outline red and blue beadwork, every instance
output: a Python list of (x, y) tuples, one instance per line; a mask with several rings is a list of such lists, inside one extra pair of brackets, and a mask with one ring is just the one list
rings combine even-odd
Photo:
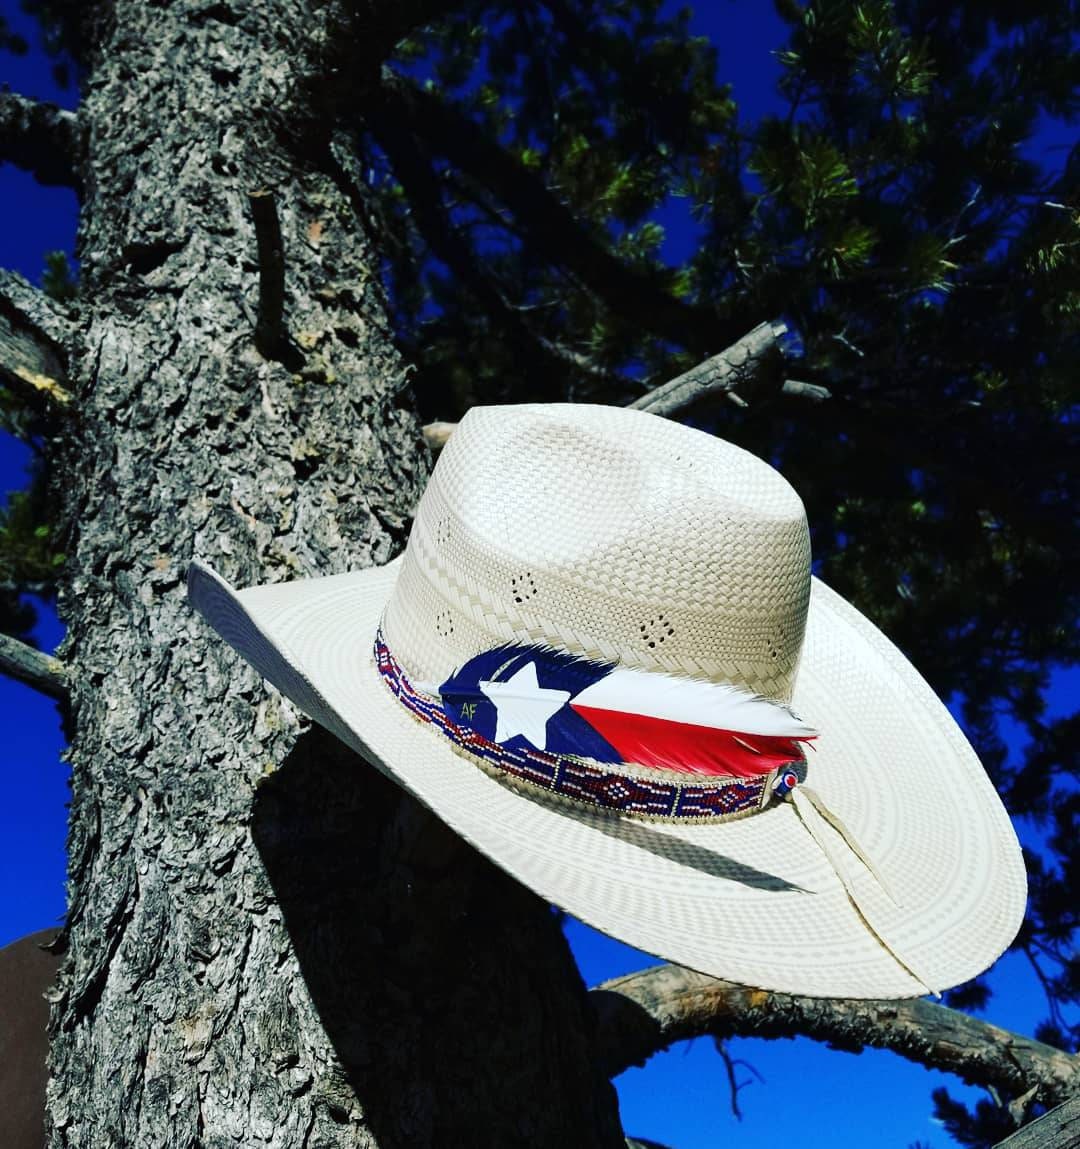
[[(594, 807), (655, 820), (713, 821), (754, 812), (768, 803), (777, 783), (793, 770), (770, 771), (751, 777), (685, 775), (686, 781), (625, 772), (607, 765), (616, 753), (600, 732), (568, 703), (588, 686), (596, 664), (556, 653), (556, 674), (545, 676), (545, 686), (536, 682), (535, 659), (528, 659), (528, 648), (500, 648), (477, 657), (438, 687), (438, 697), (430, 688), (418, 689), (409, 681), (378, 632), (374, 652), (381, 677), (399, 701), (418, 720), (432, 724), (465, 756), (519, 783)], [(520, 679), (527, 678), (529, 706), (512, 712), (502, 701)], [(506, 687), (502, 696), (493, 686)]]

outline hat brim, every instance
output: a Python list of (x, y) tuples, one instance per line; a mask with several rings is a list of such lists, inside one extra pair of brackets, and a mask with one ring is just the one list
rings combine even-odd
[(375, 632), (396, 580), (398, 560), (384, 567), (236, 591), (210, 568), (194, 563), (189, 572), (188, 595), (201, 614), (244, 658), (301, 708), (413, 794), (466, 840), (521, 882), (582, 921), (642, 950), (713, 976), (763, 988), (820, 997), (895, 998), (921, 995), (926, 989), (875, 936), (866, 922), (933, 988), (953, 987), (983, 971), (1003, 952), (1020, 927), (1026, 900), (1025, 871), (1015, 831), (982, 766), (944, 706), (906, 658), (863, 615), (815, 579), (793, 707), (822, 731), (809, 760), (809, 782), (852, 832), (884, 878), (895, 904), (854, 857), (850, 870), (860, 909), (856, 908), (831, 865), (788, 803), (776, 803), (752, 817), (718, 824), (648, 822), (521, 793), (460, 756), (438, 731), (412, 717), (381, 680), (372, 655)]

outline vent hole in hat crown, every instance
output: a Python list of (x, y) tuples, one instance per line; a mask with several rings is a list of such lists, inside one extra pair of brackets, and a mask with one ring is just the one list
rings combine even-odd
[(775, 637), (769, 638), (768, 643), (768, 651), (770, 656), (773, 660), (777, 660), (780, 656), (780, 652), (784, 646), (785, 632), (783, 627), (777, 627)]
[(450, 637), (454, 632), (454, 627), (452, 617), (450, 611), (441, 611), (436, 615), (435, 624), (435, 628), (438, 634), (444, 638)]
[(639, 624), (639, 630), (648, 647), (654, 649), (676, 633), (674, 628), (669, 619), (662, 613)]
[(443, 516), (437, 522), (435, 530), (435, 536), (437, 545), (444, 546), (450, 541), (450, 522), (448, 516)]
[(529, 600), (537, 594), (537, 587), (530, 571), (511, 577), (511, 589), (515, 603), (521, 603)]

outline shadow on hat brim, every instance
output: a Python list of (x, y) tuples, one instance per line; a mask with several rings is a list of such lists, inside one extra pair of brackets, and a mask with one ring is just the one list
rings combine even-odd
[(196, 562), (189, 570), (188, 598), (214, 629), (282, 693), (424, 803), (466, 840), (527, 886), (586, 923), (634, 947), (707, 974), (762, 988), (820, 997), (897, 998), (920, 995), (925, 987), (875, 938), (865, 920), (936, 990), (959, 984), (982, 972), (1003, 952), (1020, 927), (1026, 899), (1026, 877), (1014, 829), (979, 761), (944, 706), (910, 663), (866, 618), (816, 579), (793, 706), (822, 733), (809, 757), (809, 782), (849, 827), (886, 880), (896, 905), (854, 857), (849, 858), (860, 909), (856, 909), (829, 862), (788, 803), (777, 803), (754, 816), (720, 824), (654, 823), (530, 795), (486, 774), (401, 706), (380, 678), (373, 656), (374, 636), (400, 566), (397, 560), (385, 567), (236, 591), (212, 570)]

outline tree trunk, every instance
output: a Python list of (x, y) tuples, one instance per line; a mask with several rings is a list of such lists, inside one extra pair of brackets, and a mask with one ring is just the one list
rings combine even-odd
[(270, 690), (188, 609), (182, 583), (189, 558), (204, 556), (240, 586), (385, 562), (403, 544), (428, 463), (380, 296), (376, 240), (360, 224), (363, 196), (333, 159), (326, 82), (339, 41), (339, 9), (292, 0), (182, 0), (162, 5), (120, 0), (97, 11), (82, 115), (88, 138), (79, 176), (85, 192), (79, 246), (85, 307), (70, 377), (78, 407), (59, 462), (69, 534), (67, 579), (61, 598), (72, 684), (70, 895), (65, 958), (51, 1016), (50, 1146), (227, 1146), (622, 1145), (612, 1088), (594, 1066), (584, 990), (550, 909), (461, 844), (431, 817)]

